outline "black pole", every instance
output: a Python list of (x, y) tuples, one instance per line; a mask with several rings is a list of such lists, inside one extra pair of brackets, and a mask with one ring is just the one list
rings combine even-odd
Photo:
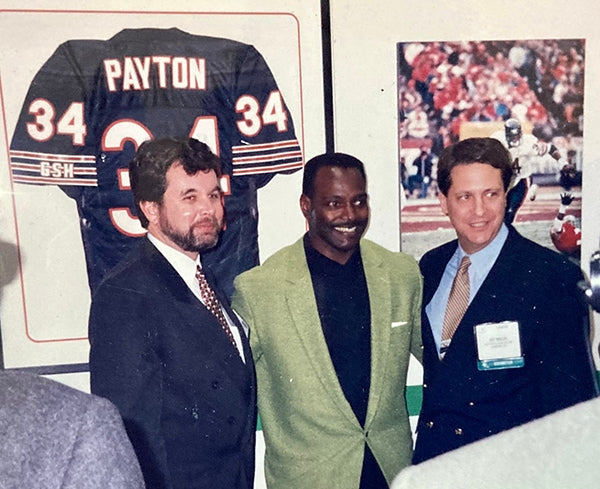
[(329, 0), (321, 0), (321, 24), (322, 46), (323, 81), (324, 99), (324, 117), (325, 139), (326, 152), (335, 152), (334, 131), (333, 95), (332, 78), (331, 26), (330, 17), (330, 4)]

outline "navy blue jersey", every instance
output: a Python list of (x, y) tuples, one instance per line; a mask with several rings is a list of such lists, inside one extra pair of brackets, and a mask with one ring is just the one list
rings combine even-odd
[(91, 290), (95, 288), (108, 270), (118, 263), (145, 231), (137, 220), (128, 178), (128, 166), (138, 146), (145, 140), (168, 136), (190, 136), (206, 142), (222, 160), (227, 226), (216, 248), (203, 254), (203, 262), (219, 277), (222, 287), (230, 293), (234, 276), (258, 264), (257, 221), (257, 189), (267, 184), (275, 174), (293, 172), (302, 167), (302, 153), (295, 134), (291, 116), (271, 72), (262, 56), (253, 46), (226, 39), (193, 35), (177, 29), (125, 29), (108, 40), (71, 40), (61, 44), (36, 75), (29, 89), (11, 142), (10, 160), (13, 183), (57, 185), (77, 204)]

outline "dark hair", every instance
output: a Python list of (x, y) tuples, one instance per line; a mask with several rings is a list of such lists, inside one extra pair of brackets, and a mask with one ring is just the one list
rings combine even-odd
[(220, 160), (205, 143), (192, 138), (178, 138), (170, 137), (145, 142), (141, 144), (129, 166), (130, 181), (138, 217), (144, 229), (148, 226), (148, 220), (141, 209), (139, 203), (144, 201), (161, 203), (166, 189), (166, 174), (170, 167), (175, 163), (181, 164), (185, 172), (189, 175), (194, 175), (200, 171), (205, 172), (214, 171), (218, 179), (222, 173)]
[(452, 184), (451, 177), (451, 171), (455, 166), (463, 164), (481, 163), (490, 165), (495, 168), (501, 170), (504, 190), (508, 190), (513, 171), (511, 155), (501, 142), (495, 139), (494, 138), (468, 138), (446, 147), (442, 152), (438, 160), (437, 175), (438, 186), (441, 192), (446, 196)]
[(350, 155), (342, 153), (334, 153), (333, 152), (319, 155), (312, 158), (305, 165), (304, 170), (302, 188), (302, 193), (312, 199), (314, 192), (314, 180), (317, 173), (320, 168), (327, 167), (356, 168), (366, 182), (366, 175), (363, 163), (356, 158)]

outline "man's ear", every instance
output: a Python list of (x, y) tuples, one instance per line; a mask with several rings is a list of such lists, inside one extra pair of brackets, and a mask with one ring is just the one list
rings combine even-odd
[(444, 215), (448, 215), (447, 204), (447, 200), (446, 196), (442, 193), (440, 192), (438, 196), (438, 197), (442, 211)]
[(309, 219), (312, 205), (311, 204), (311, 199), (303, 193), (300, 197), (300, 206), (302, 213), (307, 220)]
[(147, 201), (140, 201), (139, 206), (142, 211), (148, 220), (152, 224), (156, 224), (159, 219), (159, 205), (157, 202)]
[(227, 228), (227, 210), (225, 206), (225, 196), (223, 192), (221, 192), (221, 204), (223, 208), (223, 222), (222, 231), (225, 231)]

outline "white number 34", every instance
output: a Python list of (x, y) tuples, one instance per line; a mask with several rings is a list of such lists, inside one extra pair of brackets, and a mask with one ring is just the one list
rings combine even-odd
[[(46, 142), (58, 134), (67, 136), (71, 136), (73, 146), (80, 146), (84, 145), (87, 132), (87, 126), (84, 119), (84, 104), (80, 102), (72, 102), (55, 124), (56, 111), (52, 103), (45, 99), (36, 99), (29, 105), (29, 113), (34, 116), (34, 121), (26, 124), (29, 136), (37, 142)], [(247, 137), (253, 137), (260, 133), (265, 125), (274, 124), (279, 132), (287, 132), (287, 123), (288, 117), (279, 91), (272, 91), (268, 97), (261, 114), (261, 107), (257, 99), (250, 95), (242, 95), (237, 101), (235, 105), (236, 112), (241, 115), (242, 119), (237, 121), (237, 127), (240, 133)]]

